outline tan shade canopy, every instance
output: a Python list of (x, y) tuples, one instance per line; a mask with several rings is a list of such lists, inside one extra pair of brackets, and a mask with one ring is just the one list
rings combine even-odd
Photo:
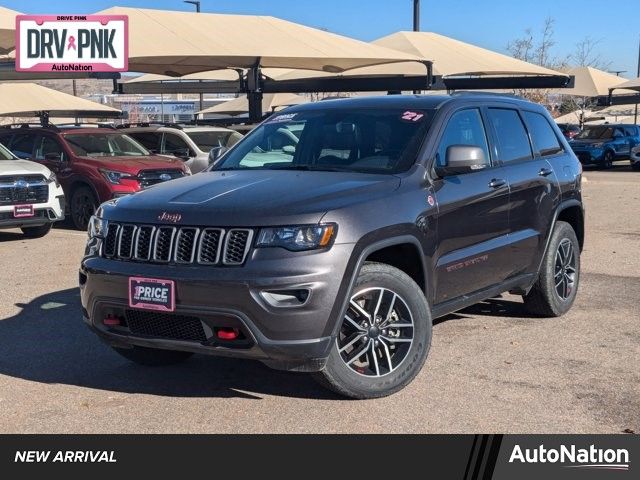
[[(309, 100), (302, 96), (293, 94), (281, 93), (275, 94), (264, 94), (262, 102), (262, 112), (271, 112), (278, 108), (309, 102)], [(247, 113), (249, 108), (247, 97), (239, 97), (234, 99), (203, 110), (196, 113), (199, 114), (216, 114), (237, 115)]]
[(374, 41), (373, 44), (416, 55), (434, 62), (433, 67), (433, 75), (450, 76), (461, 76), (532, 75), (536, 76), (545, 75), (564, 75), (558, 72), (510, 57), (502, 54), (431, 32), (415, 32), (401, 31)]
[[(618, 88), (625, 89), (629, 90), (640, 91), (640, 77), (638, 77), (638, 78), (630, 80), (620, 84), (616, 85), (615, 84), (616, 91), (615, 89), (613, 93), (619, 93), (621, 92), (617, 90)], [(621, 77), (617, 77), (618, 79)], [(612, 88), (614, 87), (609, 87)]]
[(5, 54), (7, 53), (15, 48), (15, 17), (21, 13), (8, 9), (4, 7), (0, 6), (0, 54)]
[(172, 77), (167, 75), (153, 74), (151, 73), (138, 76), (127, 81), (126, 83), (141, 83), (165, 81), (239, 81), (239, 75), (237, 71), (229, 69), (221, 69), (195, 73), (177, 77)]
[[(567, 71), (567, 74), (575, 76), (575, 86), (572, 88), (560, 89), (555, 92), (560, 94), (584, 97), (592, 97), (608, 95), (609, 89), (618, 86), (623, 79), (613, 74), (590, 67), (577, 67)], [(625, 93), (623, 90), (617, 90), (613, 93), (620, 94)], [(634, 93), (628, 91), (627, 93)]]
[(335, 72), (363, 66), (400, 61), (423, 60), (418, 56), (393, 50), (268, 16), (229, 15), (115, 7), (97, 13), (127, 15), (129, 19), (129, 70), (175, 76), (227, 67), (250, 68), (259, 63), (262, 67), (295, 68)]
[(67, 94), (32, 83), (0, 83), (0, 116), (18, 116), (29, 117), (38, 116), (40, 112), (48, 112), (51, 116), (64, 117), (86, 116), (97, 117), (116, 116), (120, 114), (120, 110)]

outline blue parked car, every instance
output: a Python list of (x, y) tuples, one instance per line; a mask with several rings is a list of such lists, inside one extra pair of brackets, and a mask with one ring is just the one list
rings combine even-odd
[(600, 168), (611, 168), (614, 160), (622, 158), (629, 158), (632, 148), (640, 144), (640, 127), (636, 125), (624, 124), (602, 124), (604, 125), (585, 126), (583, 130), (569, 142), (571, 147), (583, 166), (596, 166)]

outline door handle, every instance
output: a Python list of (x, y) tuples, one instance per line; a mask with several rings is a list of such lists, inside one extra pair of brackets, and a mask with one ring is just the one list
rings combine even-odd
[(502, 179), (492, 179), (489, 183), (489, 187), (492, 188), (496, 189), (502, 187), (507, 184), (506, 180)]
[(548, 168), (541, 168), (538, 174), (540, 176), (546, 177), (547, 176), (551, 175), (553, 172), (553, 170)]

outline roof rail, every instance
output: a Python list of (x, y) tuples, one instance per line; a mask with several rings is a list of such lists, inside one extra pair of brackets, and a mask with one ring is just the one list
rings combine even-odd
[(123, 123), (116, 126), (115, 128), (122, 129), (122, 128), (143, 127), (151, 127), (155, 126), (162, 127), (166, 127), (178, 129), (183, 129), (184, 124), (172, 122), (132, 122), (130, 123)]
[(96, 122), (78, 122), (80, 123), (72, 122), (58, 124), (56, 124), (56, 127), (64, 127), (62, 128), (71, 127), (76, 127), (80, 128), (86, 126), (90, 126), (100, 128), (114, 129), (116, 128), (113, 124)]
[(523, 97), (519, 95), (512, 93), (490, 92), (482, 91), (462, 90), (454, 91), (449, 95), (456, 96), (472, 95), (485, 96), (508, 97), (524, 100), (528, 100)]
[(44, 126), (39, 123), (31, 123), (26, 122), (22, 123), (9, 124), (0, 126), (0, 128), (5, 129), (15, 129), (38, 128), (42, 128), (54, 130), (59, 130), (57, 126), (53, 124), (48, 124)]

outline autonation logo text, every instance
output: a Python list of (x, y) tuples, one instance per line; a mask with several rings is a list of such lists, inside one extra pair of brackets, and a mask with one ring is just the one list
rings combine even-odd
[(587, 448), (579, 448), (574, 445), (560, 445), (559, 448), (547, 448), (543, 445), (540, 445), (536, 448), (523, 448), (516, 443), (509, 459), (509, 463), (559, 463), (568, 468), (584, 468), (614, 470), (629, 470), (630, 466), (629, 453), (627, 449), (604, 449), (591, 445)]

